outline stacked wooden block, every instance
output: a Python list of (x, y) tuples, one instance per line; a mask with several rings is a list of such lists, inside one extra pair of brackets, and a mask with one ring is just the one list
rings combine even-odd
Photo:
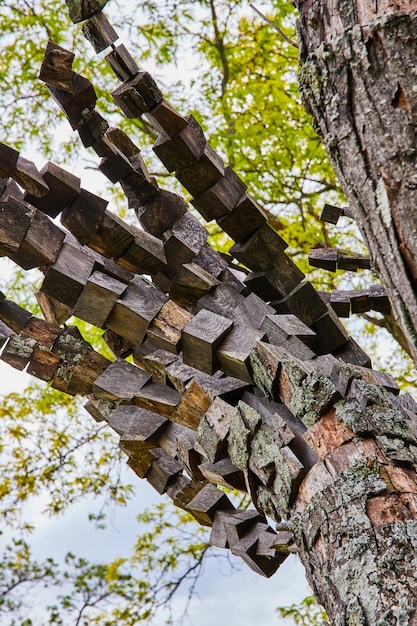
[[(45, 278), (37, 296), (46, 320), (36, 319), (2, 295), (0, 305), (1, 359), (46, 381), (61, 391), (88, 396), (87, 410), (97, 420), (104, 420), (118, 434), (130, 468), (203, 524), (212, 527), (211, 542), (242, 557), (257, 572), (270, 577), (294, 547), (292, 532), (280, 525), (276, 532), (266, 521), (287, 519), (304, 480), (323, 457), (323, 431), (330, 426), (335, 429), (334, 445), (355, 438), (355, 429), (337, 423), (335, 407), (343, 397), (364, 403), (371, 384), (374, 396), (385, 394), (405, 419), (415, 419), (416, 408), (411, 401), (397, 403), (398, 389), (390, 378), (371, 371), (368, 357), (347, 334), (335, 314), (285, 253), (286, 243), (269, 225), (265, 214), (238, 177), (209, 146), (201, 128), (192, 116), (182, 116), (168, 104), (150, 75), (140, 69), (123, 45), (115, 46), (118, 36), (101, 11), (106, 2), (68, 2), (73, 21), (87, 20), (82, 28), (98, 53), (111, 46), (106, 58), (122, 82), (112, 96), (129, 118), (145, 114), (158, 132), (154, 152), (194, 198), (190, 201), (206, 221), (216, 220), (235, 242), (228, 256), (210, 249), (207, 230), (178, 195), (160, 188), (147, 170), (137, 146), (122, 130), (111, 128), (95, 109), (96, 95), (90, 81), (72, 71), (73, 54), (50, 42), (40, 74), (85, 146), (93, 148), (100, 158), (100, 170), (114, 183), (119, 182), (142, 227), (130, 226), (111, 212), (106, 201), (82, 188), (78, 178), (49, 162), (41, 171), (6, 144), (0, 144), (0, 176), (4, 179), (0, 199), (0, 250), (23, 268), (41, 267)], [(95, 352), (74, 327), (62, 327), (72, 314), (104, 330), (103, 337), (114, 354), (114, 363)], [(236, 510), (223, 488), (249, 492), (255, 510)], [(59, 215), (64, 229), (52, 221)]]

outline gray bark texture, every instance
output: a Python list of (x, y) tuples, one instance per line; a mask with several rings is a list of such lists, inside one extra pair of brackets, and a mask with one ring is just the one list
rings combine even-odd
[(300, 12), (299, 28), (300, 42), (300, 86), (305, 105), (312, 114), (318, 131), (323, 138), (334, 167), (371, 253), (373, 265), (386, 288), (394, 314), (404, 334), (413, 358), (417, 360), (417, 310), (416, 295), (417, 273), (417, 211), (415, 197), (417, 182), (416, 157), (417, 83), (417, 2), (413, 0), (298, 0), (296, 4)]

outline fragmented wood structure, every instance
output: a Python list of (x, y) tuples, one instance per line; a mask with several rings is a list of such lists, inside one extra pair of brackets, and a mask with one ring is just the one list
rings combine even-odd
[[(44, 380), (63, 392), (88, 396), (87, 410), (97, 421), (105, 420), (117, 434), (133, 471), (194, 516), (199, 523), (212, 527), (210, 543), (230, 550), (263, 576), (271, 576), (292, 550), (310, 555), (309, 570), (349, 567), (332, 521), (339, 507), (354, 503), (357, 508), (356, 530), (364, 542), (372, 541), (369, 526), (377, 526), (383, 501), (390, 497), (405, 502), (402, 490), (417, 463), (417, 405), (388, 375), (372, 370), (369, 358), (346, 332), (337, 315), (362, 310), (387, 306), (381, 289), (354, 295), (327, 304), (285, 253), (287, 244), (268, 224), (267, 217), (236, 174), (208, 144), (201, 128), (192, 115), (182, 116), (164, 98), (155, 81), (136, 64), (101, 11), (106, 2), (68, 2), (73, 22), (86, 20), (82, 29), (98, 53), (111, 47), (106, 59), (121, 82), (112, 95), (127, 117), (146, 116), (158, 133), (154, 152), (194, 198), (190, 202), (207, 222), (215, 220), (235, 242), (228, 257), (215, 251), (207, 244), (207, 231), (179, 196), (160, 187), (147, 171), (138, 147), (119, 129), (111, 127), (95, 109), (96, 96), (92, 83), (72, 70), (73, 54), (50, 42), (40, 74), (86, 148), (91, 146), (101, 159), (99, 168), (114, 183), (119, 182), (142, 227), (132, 227), (111, 213), (104, 199), (81, 188), (80, 179), (50, 162), (40, 171), (11, 147), (0, 144), (0, 251), (24, 269), (40, 267), (45, 277), (37, 297), (46, 319), (38, 319), (2, 295), (0, 306), (1, 360)], [(63, 324), (74, 315), (106, 331), (103, 336), (115, 357), (114, 363), (97, 353), (75, 328)], [(222, 488), (237, 489), (249, 493), (255, 509), (238, 511)], [(321, 553), (324, 532), (328, 534), (333, 549)], [(417, 496), (408, 494), (408, 506), (417, 508)], [(372, 593), (372, 581), (362, 581), (365, 593)], [(361, 472), (352, 473), (352, 458)], [(63, 229), (53, 221), (59, 214)], [(386, 424), (393, 417), (394, 431)], [(279, 525), (272, 529), (267, 517)]]

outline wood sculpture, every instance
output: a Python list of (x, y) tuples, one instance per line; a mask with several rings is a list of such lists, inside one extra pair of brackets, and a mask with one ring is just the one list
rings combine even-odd
[[(373, 308), (386, 312), (388, 304), (382, 288), (330, 297), (329, 305), (286, 254), (286, 242), (268, 225), (267, 216), (237, 175), (208, 144), (201, 128), (192, 115), (183, 116), (167, 102), (151, 75), (139, 68), (102, 12), (106, 2), (67, 0), (73, 22), (84, 21), (83, 30), (97, 53), (109, 49), (106, 59), (122, 83), (112, 92), (115, 102), (129, 118), (145, 115), (159, 134), (153, 149), (168, 171), (173, 173), (194, 198), (190, 202), (207, 222), (214, 220), (235, 242), (228, 257), (215, 251), (207, 243), (208, 232), (179, 196), (160, 187), (147, 171), (138, 147), (121, 130), (111, 127), (95, 109), (96, 96), (92, 83), (72, 70), (73, 54), (50, 42), (39, 74), (85, 146), (92, 148), (101, 159), (99, 168), (114, 183), (119, 182), (141, 226), (131, 227), (107, 209), (107, 201), (80, 187), (80, 179), (50, 162), (40, 171), (11, 147), (0, 144), (0, 250), (25, 270), (40, 266), (45, 276), (37, 297), (46, 319), (37, 319), (1, 294), (0, 312), (1, 359), (67, 393), (87, 396), (86, 410), (98, 421), (105, 420), (118, 435), (131, 470), (211, 529), (211, 543), (241, 557), (257, 573), (271, 577), (290, 552), (299, 551), (309, 579), (319, 598), (324, 596), (324, 580), (332, 579), (334, 588), (325, 605), (330, 614), (355, 602), (352, 594), (372, 595), (373, 581), (356, 572), (355, 590), (341, 591), (340, 576), (347, 576), (364, 541), (375, 563), (395, 557), (380, 528), (396, 522), (398, 508), (408, 505), (411, 519), (417, 518), (417, 500), (408, 487), (417, 465), (417, 405), (409, 395), (400, 393), (394, 379), (371, 368), (370, 359), (347, 333), (337, 316)], [(74, 327), (63, 325), (73, 314), (105, 331), (104, 337), (115, 357), (114, 363), (97, 353)], [(222, 487), (248, 492), (255, 507), (251, 510), (236, 510)], [(314, 264), (334, 268), (337, 263), (364, 268), (368, 259), (328, 258), (317, 252)], [(336, 512), (345, 507), (349, 527), (335, 527)], [(355, 545), (347, 556), (343, 536), (355, 537)], [(411, 549), (403, 556), (415, 570), (416, 560)], [(392, 508), (384, 510), (386, 500), (391, 498)], [(60, 215), (62, 228), (52, 220)]]

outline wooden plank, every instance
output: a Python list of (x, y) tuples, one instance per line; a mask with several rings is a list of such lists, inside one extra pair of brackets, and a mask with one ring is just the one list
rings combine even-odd
[(138, 275), (133, 279), (124, 293), (122, 298), (117, 300), (109, 317), (106, 323), (109, 328), (135, 345), (140, 345), (144, 337), (151, 322), (168, 300), (167, 296), (159, 291), (153, 284)]
[(102, 198), (81, 188), (79, 194), (73, 203), (67, 206), (61, 214), (61, 222), (78, 240), (83, 245), (88, 245), (91, 239), (96, 233), (103, 219), (108, 202)]
[(62, 168), (50, 162), (49, 162), (41, 169), (40, 173), (49, 188), (48, 193), (39, 197), (29, 194), (25, 194), (25, 200), (49, 216), (54, 218), (77, 199), (81, 191), (80, 183), (80, 179)]
[(120, 44), (104, 57), (105, 59), (119, 80), (126, 81), (132, 78), (139, 72), (139, 68), (135, 61), (124, 45)]
[(178, 354), (180, 350), (181, 336), (182, 331), (192, 318), (191, 314), (171, 300), (164, 304), (159, 312), (152, 321), (148, 329), (147, 336), (150, 342), (156, 346), (174, 354)]
[(127, 285), (96, 270), (89, 278), (86, 283), (85, 287), (76, 303), (73, 314), (83, 320), (100, 328), (104, 328), (107, 318), (110, 314), (115, 303), (122, 295), (127, 287)]
[(119, 38), (118, 34), (102, 12), (99, 12), (85, 22), (82, 28), (82, 31), (87, 40), (91, 43), (96, 53), (100, 53), (115, 42)]
[(94, 259), (71, 245), (64, 243), (55, 262), (47, 268), (41, 291), (58, 300), (67, 306), (73, 308), (81, 294), (93, 269), (94, 263)]
[(177, 171), (175, 175), (179, 181), (189, 192), (192, 196), (197, 197), (206, 191), (216, 183), (224, 174), (224, 164), (221, 158), (213, 149), (206, 145), (203, 153), (201, 157), (195, 164)]
[(88, 2), (84, 2), (83, 0), (65, 0), (67, 7), (69, 11), (69, 16), (73, 23), (78, 23), (82, 21), (86, 20), (92, 17), (96, 14), (100, 12), (107, 4), (108, 0), (88, 0)]
[(143, 274), (148, 274), (152, 275), (167, 269), (167, 260), (165, 255), (164, 246), (161, 240), (144, 231), (139, 231), (131, 245), (120, 255), (116, 256), (116, 263), (134, 273)]
[(48, 41), (46, 50), (39, 75), (39, 79), (48, 84), (56, 87), (67, 92), (71, 92), (74, 73), (72, 67), (75, 56), (73, 52), (67, 50), (50, 41)]
[(229, 319), (207, 310), (201, 309), (196, 315), (186, 326), (182, 332), (183, 359), (184, 363), (201, 370), (211, 375), (218, 367), (218, 362), (216, 352), (218, 347), (222, 340), (232, 328), (233, 322)]
[[(247, 187), (229, 165), (224, 169), (224, 176), (217, 181), (214, 185), (205, 192), (191, 200), (191, 203), (204, 218), (208, 222), (214, 219), (219, 219), (232, 211), (242, 198), (246, 191)], [(248, 201), (245, 195), (244, 200)]]
[(118, 359), (113, 363), (98, 377), (93, 386), (93, 392), (96, 398), (115, 401), (121, 400), (124, 401), (131, 401), (140, 390), (151, 378), (150, 374), (140, 369), (133, 364), (128, 362), (123, 359)]

